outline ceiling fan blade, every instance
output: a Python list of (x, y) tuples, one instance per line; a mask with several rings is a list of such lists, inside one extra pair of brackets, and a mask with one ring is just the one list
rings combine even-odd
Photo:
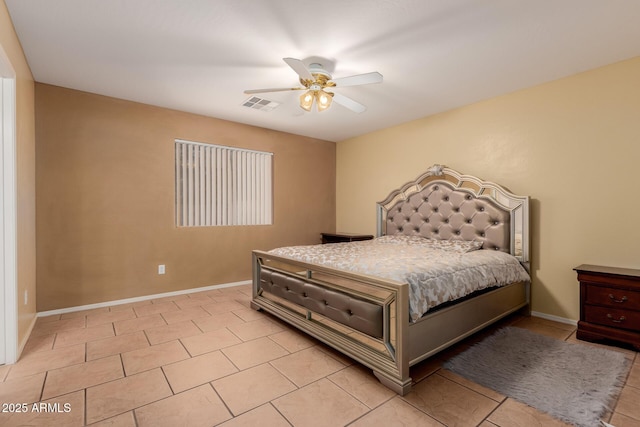
[(340, 78), (332, 79), (332, 82), (335, 83), (336, 87), (340, 87), (360, 85), (377, 83), (381, 83), (383, 81), (383, 77), (380, 73), (376, 72), (367, 73)]
[(338, 93), (333, 93), (333, 101), (357, 113), (361, 113), (367, 110), (366, 106), (363, 105), (350, 98), (345, 96)]
[(244, 93), (247, 94), (254, 94), (261, 93), (274, 92), (287, 91), (300, 90), (304, 90), (308, 88), (302, 87), (297, 87), (295, 88), (267, 88), (263, 89), (245, 90)]
[(284, 61), (298, 74), (301, 79), (306, 80), (314, 81), (315, 79), (307, 68), (301, 60), (293, 58), (283, 58)]

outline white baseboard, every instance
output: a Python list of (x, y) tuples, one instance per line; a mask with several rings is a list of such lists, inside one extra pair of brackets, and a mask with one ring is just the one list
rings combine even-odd
[(52, 310), (37, 313), (37, 317), (43, 317), (74, 312), (84, 310), (88, 310), (92, 309), (137, 302), (153, 299), (157, 299), (166, 297), (201, 292), (218, 289), (251, 284), (251, 280), (215, 285), (170, 292), (123, 299), (85, 305)]
[(577, 326), (577, 320), (570, 319), (539, 312), (533, 311), (532, 311), (530, 316), (542, 318), (548, 320), (555, 321), (561, 323), (568, 324), (573, 326)]

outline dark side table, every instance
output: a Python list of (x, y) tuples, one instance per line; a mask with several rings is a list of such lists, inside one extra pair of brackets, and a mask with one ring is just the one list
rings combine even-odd
[(373, 235), (358, 234), (350, 233), (321, 233), (322, 241), (323, 244), (359, 241), (369, 240), (373, 239)]
[(589, 265), (581, 265), (573, 269), (577, 272), (580, 285), (580, 318), (576, 334), (577, 338), (588, 341), (611, 340), (630, 344), (640, 351), (640, 270), (623, 268)]

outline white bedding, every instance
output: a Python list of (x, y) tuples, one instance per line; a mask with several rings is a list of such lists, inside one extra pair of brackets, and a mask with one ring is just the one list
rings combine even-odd
[(415, 236), (384, 236), (373, 240), (357, 242), (318, 245), (285, 247), (272, 250), (270, 253), (302, 261), (393, 280), (409, 284), (410, 308), (411, 320), (415, 322), (430, 309), (440, 304), (463, 297), (477, 290), (522, 281), (529, 281), (530, 277), (516, 258), (504, 252), (489, 250), (478, 250), (481, 245), (476, 242), (434, 240)]

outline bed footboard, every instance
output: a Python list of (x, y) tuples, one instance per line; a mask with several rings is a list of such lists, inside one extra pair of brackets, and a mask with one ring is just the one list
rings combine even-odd
[(383, 338), (383, 306), (368, 301), (348, 294), (341, 291), (334, 290), (284, 273), (267, 268), (263, 268), (260, 272), (260, 287), (265, 291), (306, 308), (312, 312), (324, 316), (372, 337)]
[(408, 285), (401, 283), (332, 269), (276, 256), (260, 251), (253, 251), (253, 308), (267, 311), (373, 370), (381, 382), (402, 396), (410, 390), (408, 339), (409, 318), (408, 309)]

